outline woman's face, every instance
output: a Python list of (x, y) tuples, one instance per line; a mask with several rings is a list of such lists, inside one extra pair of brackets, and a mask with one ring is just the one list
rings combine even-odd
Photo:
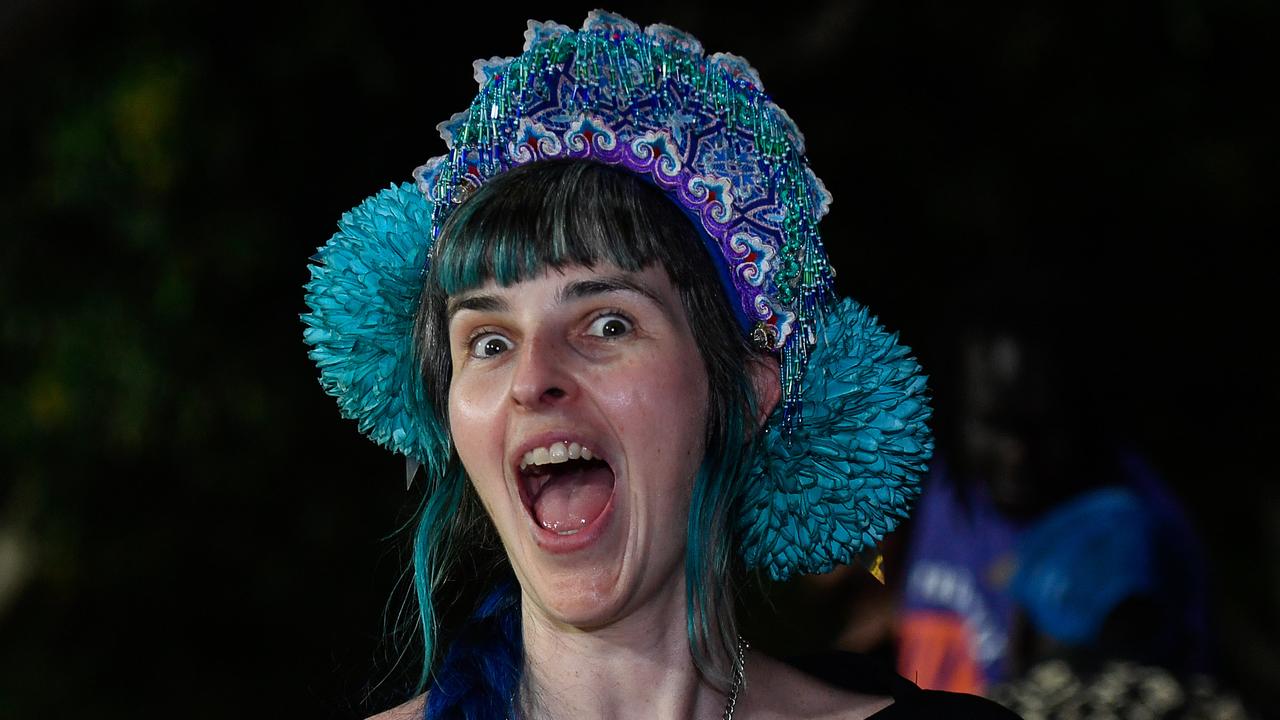
[(453, 373), (448, 405), (451, 430), (459, 455), (502, 540), (525, 593), (549, 620), (582, 628), (606, 625), (659, 596), (683, 603), (683, 564), (691, 489), (703, 455), (708, 389), (704, 365), (677, 291), (661, 267), (627, 273), (610, 264), (547, 271), (538, 277), (504, 288), (493, 282), (449, 299), (449, 336)]

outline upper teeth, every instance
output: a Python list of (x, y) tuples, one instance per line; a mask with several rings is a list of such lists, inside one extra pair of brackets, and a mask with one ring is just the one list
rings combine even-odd
[(545, 447), (535, 448), (525, 453), (520, 464), (521, 471), (532, 465), (541, 465), (562, 463), (572, 459), (592, 460), (594, 456), (591, 450), (576, 442), (557, 442)]

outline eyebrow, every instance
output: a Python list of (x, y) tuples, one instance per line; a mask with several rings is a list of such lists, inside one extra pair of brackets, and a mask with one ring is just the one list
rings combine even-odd
[(509, 310), (509, 305), (505, 299), (494, 295), (477, 294), (464, 296), (460, 298), (449, 301), (446, 314), (446, 323), (450, 323), (457, 313), (464, 310), (470, 310), (480, 312), (505, 312)]
[[(621, 292), (635, 293), (648, 299), (664, 312), (670, 312), (663, 300), (648, 286), (626, 275), (611, 275), (592, 279), (574, 281), (560, 288), (556, 296), (556, 303), (560, 304), (600, 295)], [(510, 305), (506, 299), (497, 295), (483, 294), (473, 294), (450, 300), (446, 312), (446, 323), (450, 323), (457, 313), (466, 310), (481, 312), (510, 312)]]
[(563, 303), (599, 295), (620, 292), (630, 292), (638, 294), (648, 299), (664, 311), (668, 310), (664, 302), (652, 289), (631, 277), (624, 275), (611, 275), (598, 278), (574, 281), (563, 287), (557, 294), (557, 303)]

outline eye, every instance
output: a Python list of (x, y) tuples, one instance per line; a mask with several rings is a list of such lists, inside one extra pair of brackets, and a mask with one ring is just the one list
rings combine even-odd
[(631, 320), (619, 314), (609, 313), (600, 316), (593, 320), (586, 334), (609, 339), (621, 336), (630, 333), (634, 327)]
[(512, 342), (501, 334), (489, 332), (479, 335), (470, 342), (470, 353), (473, 358), (490, 358), (501, 354), (513, 348)]

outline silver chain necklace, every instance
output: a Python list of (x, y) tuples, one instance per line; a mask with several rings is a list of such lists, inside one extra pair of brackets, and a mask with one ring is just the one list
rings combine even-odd
[(735, 660), (731, 687), (727, 695), (726, 705), (722, 718), (726, 720), (733, 720), (735, 707), (739, 693), (745, 677), (745, 651), (750, 647), (748, 642), (739, 635), (737, 641), (737, 651)]

